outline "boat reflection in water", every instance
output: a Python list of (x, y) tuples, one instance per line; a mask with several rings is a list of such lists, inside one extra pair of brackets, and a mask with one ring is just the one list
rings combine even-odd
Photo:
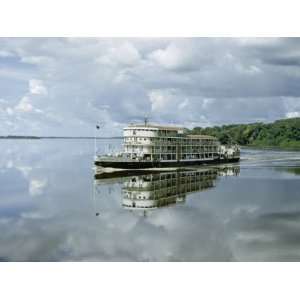
[(122, 183), (122, 207), (127, 210), (146, 211), (177, 204), (181, 204), (185, 203), (187, 194), (193, 193), (213, 188), (216, 184), (218, 176), (238, 176), (240, 171), (239, 166), (227, 166), (225, 167), (189, 169), (170, 171), (158, 171), (154, 172), (140, 170), (136, 173), (123, 171), (122, 173), (99, 173), (95, 172), (95, 186), (114, 183)]

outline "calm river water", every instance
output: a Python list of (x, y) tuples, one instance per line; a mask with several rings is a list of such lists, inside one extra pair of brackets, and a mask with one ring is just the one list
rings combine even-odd
[[(216, 167), (204, 167), (199, 169), (162, 173), (110, 178), (104, 178), (99, 175), (94, 178), (93, 159), (94, 145), (92, 140), (0, 140), (0, 261), (300, 261), (300, 152), (242, 150), (242, 161), (238, 164)], [(102, 140), (97, 143), (101, 151), (118, 148), (120, 140)]]

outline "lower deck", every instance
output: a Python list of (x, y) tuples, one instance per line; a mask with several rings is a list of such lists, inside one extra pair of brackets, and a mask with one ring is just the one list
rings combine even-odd
[(136, 160), (124, 159), (107, 158), (103, 159), (100, 158), (95, 160), (95, 165), (105, 168), (126, 169), (138, 169), (161, 168), (172, 168), (177, 167), (192, 166), (208, 164), (217, 164), (233, 162), (238, 162), (240, 158), (238, 157), (234, 157), (230, 158), (220, 158), (205, 160), (192, 160), (170, 161), (146, 161), (142, 160), (140, 161)]

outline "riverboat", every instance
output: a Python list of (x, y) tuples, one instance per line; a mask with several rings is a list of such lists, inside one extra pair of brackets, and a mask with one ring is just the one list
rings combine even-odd
[(125, 169), (129, 170), (134, 169), (171, 168), (210, 164), (231, 163), (240, 161), (240, 147), (236, 144), (226, 145), (222, 145), (216, 137), (205, 135), (194, 135), (188, 134), (184, 128), (170, 126), (154, 125), (147, 122), (143, 124), (131, 124), (123, 129), (124, 140), (122, 152), (117, 154), (95, 155), (95, 165), (104, 168), (113, 170), (118, 169)]

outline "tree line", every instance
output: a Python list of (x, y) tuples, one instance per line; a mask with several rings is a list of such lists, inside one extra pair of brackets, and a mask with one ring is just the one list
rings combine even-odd
[(203, 127), (196, 127), (191, 130), (188, 130), (190, 134), (199, 134), (216, 136), (223, 144), (228, 144), (237, 143), (242, 146), (265, 147), (271, 147), (285, 149), (295, 149), (300, 150), (300, 118), (292, 118), (279, 120), (272, 123), (265, 123), (237, 124), (218, 126), (202, 128)]

